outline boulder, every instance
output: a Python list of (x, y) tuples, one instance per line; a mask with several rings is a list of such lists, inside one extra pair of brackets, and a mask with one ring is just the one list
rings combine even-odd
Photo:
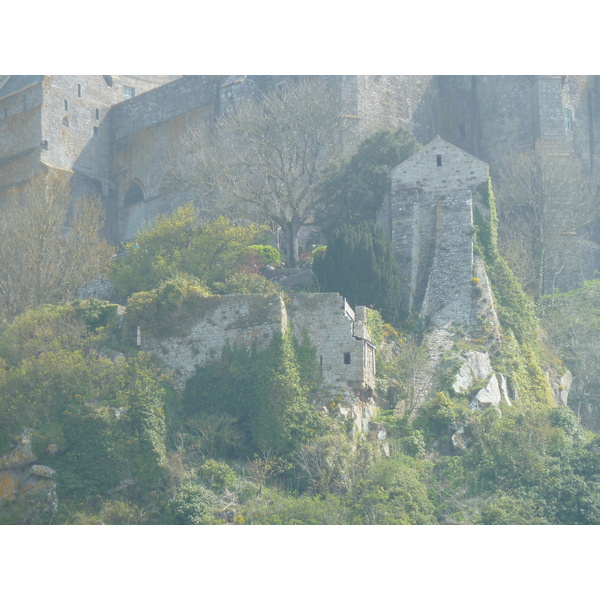
[(546, 372), (553, 394), (556, 406), (567, 406), (568, 398), (573, 379), (571, 373), (568, 369), (560, 376), (557, 371), (549, 367)]
[(16, 469), (30, 464), (36, 461), (37, 459), (32, 450), (30, 438), (25, 433), (13, 448), (7, 453), (1, 456), (0, 457), (0, 469)]
[[(33, 491), (43, 490), (52, 496), (55, 485), (53, 478), (55, 471), (48, 466), (33, 464), (37, 459), (31, 448), (31, 442), (27, 434), (23, 434), (17, 444), (7, 453), (0, 457), (0, 499), (12, 499), (19, 498)], [(53, 497), (49, 501), (54, 502)]]
[(464, 429), (461, 425), (451, 437), (452, 447), (457, 451), (462, 453), (467, 449), (467, 445), (465, 439), (464, 433)]
[(455, 377), (452, 386), (455, 393), (460, 394), (466, 393), (472, 388), (476, 381), (487, 380), (493, 371), (489, 355), (485, 352), (469, 351), (460, 359), (463, 361), (458, 372)]
[(504, 375), (503, 374), (499, 374), (500, 378), (500, 389), (502, 400), (508, 404), (510, 406), (512, 406), (509, 395), (508, 390), (508, 386), (507, 381)]
[(494, 406), (498, 407), (502, 398), (500, 387), (498, 380), (495, 374), (492, 374), (486, 386), (478, 392), (474, 399), (471, 402), (471, 408), (474, 410), (480, 410)]

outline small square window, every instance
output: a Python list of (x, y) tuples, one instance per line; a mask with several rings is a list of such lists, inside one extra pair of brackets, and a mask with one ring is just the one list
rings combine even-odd
[(123, 94), (126, 99), (134, 98), (135, 94), (135, 88), (128, 86), (123, 85)]

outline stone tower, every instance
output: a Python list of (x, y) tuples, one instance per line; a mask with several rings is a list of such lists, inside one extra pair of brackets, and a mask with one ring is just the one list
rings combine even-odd
[(488, 186), (488, 165), (482, 161), (444, 140), (438, 136), (417, 153), (392, 170), (392, 190), (380, 214), (380, 222), (388, 229), (405, 284), (400, 302), (403, 313), (415, 312), (439, 327), (450, 323), (463, 323), (476, 319), (471, 293), (475, 267), (473, 251), (473, 217), (474, 203), (482, 207), (482, 186)]

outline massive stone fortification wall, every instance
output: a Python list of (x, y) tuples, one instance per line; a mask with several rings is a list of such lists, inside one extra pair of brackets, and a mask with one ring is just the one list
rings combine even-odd
[[(562, 98), (564, 108), (571, 111), (571, 128), (566, 132), (575, 154), (581, 158), (584, 169), (587, 173), (591, 173), (600, 184), (600, 124), (598, 120), (600, 116), (600, 91), (599, 86), (600, 80), (599, 76), (568, 76), (563, 79)], [(565, 121), (565, 129), (570, 125)]]
[(175, 118), (191, 110), (207, 106), (214, 107), (219, 101), (219, 88), (224, 78), (220, 76), (184, 76), (157, 88), (148, 93), (136, 97), (127, 102), (114, 106), (110, 112), (110, 122), (111, 134), (116, 144), (127, 145), (127, 139), (145, 129)]
[(361, 134), (365, 135), (382, 128), (395, 128), (401, 125), (411, 130), (420, 142), (424, 143), (432, 138), (436, 132), (436, 118), (434, 97), (436, 93), (433, 76), (391, 76), (387, 75), (379, 76), (355, 76), (357, 113)]
[(576, 154), (586, 169), (600, 179), (598, 160), (600, 153), (598, 137), (600, 110), (597, 76), (508, 75), (504, 76), (436, 76), (437, 95), (432, 95), (438, 105), (436, 127), (438, 135), (488, 163), (493, 176), (497, 175), (499, 165), (505, 156), (531, 150), (537, 141), (546, 143), (549, 151)]
[[(42, 166), (76, 172), (74, 195), (101, 194), (107, 214), (107, 234), (113, 242), (134, 238), (142, 223), (193, 199), (191, 191), (165, 185), (165, 157), (177, 146), (179, 134), (195, 123), (226, 114), (242, 99), (297, 82), (309, 76), (156, 76), (19, 76), (3, 77), (0, 89), (0, 192), (38, 172)], [(332, 75), (324, 76), (343, 113), (357, 125), (353, 129), (359, 137), (381, 127), (407, 126), (423, 144), (436, 134), (488, 163), (493, 177), (498, 176), (498, 166), (507, 155), (532, 148), (538, 139), (560, 152), (574, 152), (600, 183), (599, 168), (600, 95), (596, 76), (472, 76)], [(133, 184), (137, 202), (124, 202)]]
[(533, 147), (536, 135), (534, 100), (536, 96), (536, 84), (534, 76), (479, 76), (459, 77), (445, 76), (439, 78), (440, 102), (440, 119), (439, 134), (445, 139), (489, 163), (492, 169), (507, 154), (528, 150)]
[(48, 166), (65, 170), (71, 170), (98, 178), (108, 180), (109, 145), (105, 130), (102, 125), (109, 107), (116, 102), (123, 100), (122, 94), (108, 85), (103, 76), (92, 76), (60, 75), (46, 77), (44, 83), (44, 104), (42, 130), (44, 149), (41, 159)]

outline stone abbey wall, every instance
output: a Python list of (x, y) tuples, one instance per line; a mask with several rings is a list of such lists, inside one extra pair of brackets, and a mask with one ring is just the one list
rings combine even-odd
[[(177, 143), (178, 135), (198, 119), (213, 119), (228, 112), (239, 100), (300, 80), (307, 76), (131, 76), (0, 76), (0, 189), (22, 182), (42, 166), (75, 171), (83, 185), (78, 193), (96, 192), (102, 195), (107, 215), (107, 232), (114, 242), (132, 238), (142, 222), (190, 200), (186, 191), (171, 189), (164, 183), (165, 157)], [(600, 181), (598, 169), (600, 118), (599, 94), (596, 76), (503, 76), (333, 75), (325, 77), (344, 114), (353, 119), (358, 137), (383, 127), (407, 126), (422, 144), (430, 141), (436, 134), (488, 163), (493, 177), (503, 156), (532, 148), (537, 140), (551, 142), (564, 152), (574, 152)], [(143, 190), (145, 205), (125, 208), (123, 199), (133, 181)], [(135, 89), (135, 98), (125, 99), (125, 89)]]
[[(44, 100), (39, 78), (28, 78), (21, 87), (14, 90), (11, 87), (5, 95), (0, 94), (0, 197), (6, 193), (11, 186), (25, 181), (30, 177), (39, 173), (41, 168), (40, 161), (42, 146), (41, 128), (43, 104)], [(6, 80), (5, 85), (11, 83)]]
[[(194, 199), (193, 191), (171, 184), (166, 176), (166, 160), (184, 131), (201, 122), (211, 121), (232, 109), (238, 101), (301, 80), (307, 76), (132, 76), (68, 75), (60, 76), (0, 76), (0, 201), (11, 186), (19, 185), (46, 167), (75, 173), (72, 183), (73, 195), (101, 195), (106, 215), (105, 233), (112, 243), (133, 239), (143, 224)], [(576, 154), (587, 172), (600, 181), (598, 162), (600, 155), (600, 96), (597, 76), (471, 76), (334, 75), (324, 76), (342, 111), (355, 126), (352, 130), (360, 137), (376, 129), (404, 125), (410, 129), (421, 143), (428, 143), (436, 133), (455, 146), (487, 162), (496, 181), (501, 161), (508, 155), (533, 148), (537, 140), (546, 143), (549, 151)], [(586, 248), (580, 260), (588, 277), (597, 269), (597, 250)], [(424, 265), (432, 264), (434, 249), (420, 242), (422, 231), (414, 231), (411, 241), (421, 244)], [(428, 228), (434, 217), (421, 211), (408, 217)], [(139, 190), (137, 202), (125, 202), (130, 189)], [(127, 89), (135, 89), (136, 97), (125, 99)], [(594, 242), (600, 242), (600, 226), (595, 227)], [(412, 285), (421, 290), (420, 303), (424, 296), (422, 283)], [(412, 199), (403, 212), (413, 212)]]

